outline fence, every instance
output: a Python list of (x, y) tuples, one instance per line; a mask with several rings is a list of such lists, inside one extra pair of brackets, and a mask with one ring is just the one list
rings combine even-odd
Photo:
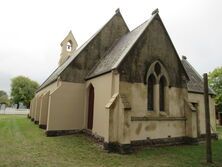
[(0, 114), (12, 114), (27, 115), (29, 113), (29, 109), (22, 109), (8, 108), (3, 109), (5, 110), (0, 110)]

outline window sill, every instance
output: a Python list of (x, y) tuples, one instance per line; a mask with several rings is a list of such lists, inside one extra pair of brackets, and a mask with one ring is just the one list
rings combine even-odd
[(147, 111), (145, 116), (158, 116), (158, 113), (155, 111)]
[(161, 116), (168, 116), (168, 113), (165, 111), (160, 111), (159, 114)]
[(184, 117), (151, 117), (145, 116), (143, 117), (131, 117), (131, 121), (184, 121), (187, 119)]

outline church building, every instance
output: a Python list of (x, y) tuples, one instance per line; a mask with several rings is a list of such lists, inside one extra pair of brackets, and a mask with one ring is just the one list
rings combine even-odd
[[(149, 145), (162, 145), (192, 143), (196, 142), (205, 136), (205, 117), (203, 89), (203, 79), (191, 65), (184, 55), (181, 60), (160, 17), (158, 10), (154, 10), (149, 19), (134, 29), (130, 31), (118, 8), (115, 13), (108, 22), (81, 46), (79, 48), (71, 30), (61, 43), (61, 53), (58, 67), (42, 84), (37, 91), (34, 98), (31, 102), (30, 117), (39, 127), (45, 129), (46, 136), (51, 136), (64, 135), (78, 133), (86, 133), (95, 139), (103, 145), (105, 149), (122, 153), (130, 152), (134, 146)], [(212, 133), (212, 137), (217, 137), (216, 132), (215, 104), (213, 98), (215, 94), (213, 90), (209, 87), (209, 98)]]

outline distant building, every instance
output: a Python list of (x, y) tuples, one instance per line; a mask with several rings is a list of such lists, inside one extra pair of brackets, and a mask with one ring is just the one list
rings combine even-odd
[[(175, 48), (159, 15), (158, 10), (153, 12), (151, 18), (140, 25), (130, 32), (119, 10), (117, 10), (115, 14), (103, 27), (81, 46), (77, 49), (77, 44), (71, 31), (61, 44), (62, 50), (58, 68), (53, 72), (39, 88), (34, 98), (31, 103), (31, 108), (30, 117), (41, 127), (45, 128), (47, 136), (69, 134), (81, 131), (90, 134), (104, 144), (104, 148), (112, 151), (129, 152), (134, 145), (150, 145), (175, 144), (195, 141), (205, 135), (205, 118), (203, 88), (203, 82), (202, 78), (189, 63), (186, 57), (180, 59)], [(215, 109), (213, 97), (214, 91), (209, 88), (210, 111), (212, 132), (214, 134), (216, 128)]]

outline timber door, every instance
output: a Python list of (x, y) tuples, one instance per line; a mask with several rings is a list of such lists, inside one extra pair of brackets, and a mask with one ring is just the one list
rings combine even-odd
[(93, 117), (94, 103), (94, 88), (91, 84), (89, 87), (88, 105), (88, 123), (87, 128), (91, 130), (92, 130), (93, 124)]

